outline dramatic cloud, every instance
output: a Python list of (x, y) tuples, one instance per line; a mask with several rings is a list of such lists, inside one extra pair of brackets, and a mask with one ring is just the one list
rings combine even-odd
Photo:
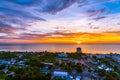
[[(119, 25), (120, 17), (120, 0), (0, 0), (0, 42), (5, 39), (6, 40), (10, 39), (12, 43), (13, 42), (17, 41), (19, 42), (23, 40), (27, 40), (24, 42), (54, 42), (52, 43), (59, 41), (59, 43), (61, 38), (62, 38), (62, 42), (66, 41), (71, 42), (75, 42), (79, 40), (80, 39), (83, 43), (89, 41), (88, 39), (93, 38), (94, 40), (90, 42), (99, 41), (97, 37), (102, 37), (101, 39), (106, 40), (102, 38), (108, 36), (108, 34), (103, 32), (109, 32), (110, 35), (111, 34), (114, 36), (113, 40), (118, 39), (116, 31), (120, 30), (120, 23)], [(113, 33), (110, 33), (109, 31), (113, 31)], [(34, 41), (29, 41), (29, 40), (33, 40)], [(79, 38), (79, 39), (76, 38), (80, 37)]]
[(18, 29), (19, 28), (14, 28), (7, 24), (1, 23), (0, 24), (0, 33), (10, 33), (8, 34), (16, 32)]

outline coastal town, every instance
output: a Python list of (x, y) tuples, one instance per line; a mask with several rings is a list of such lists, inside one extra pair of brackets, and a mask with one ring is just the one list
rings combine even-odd
[(120, 54), (118, 53), (114, 53), (104, 54), (106, 53), (100, 54), (95, 54), (83, 53), (81, 48), (79, 46), (77, 49), (76, 47), (76, 52), (72, 53), (56, 52), (49, 52), (45, 51), (41, 52), (14, 52), (4, 51), (0, 51), (0, 80), (120, 80)]

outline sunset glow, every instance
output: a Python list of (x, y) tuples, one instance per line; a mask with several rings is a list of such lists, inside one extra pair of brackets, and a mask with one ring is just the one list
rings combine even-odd
[(19, 1), (21, 0), (15, 0), (11, 1), (5, 0), (1, 0), (0, 3), (0, 43), (26, 43), (24, 44), (31, 43), (45, 43), (66, 44), (116, 44), (120, 43), (120, 9), (119, 4), (120, 6), (120, 0), (88, 0), (90, 1), (84, 0), (56, 0), (37, 0), (39, 1), (33, 0), (27, 0), (27, 3), (25, 0)]
[(78, 41), (77, 40), (77, 44), (80, 44), (82, 42)]

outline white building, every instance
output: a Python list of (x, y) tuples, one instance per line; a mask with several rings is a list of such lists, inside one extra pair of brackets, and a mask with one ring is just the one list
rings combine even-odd
[(81, 76), (76, 76), (76, 79), (74, 80), (81, 80)]
[(54, 77), (67, 78), (68, 76), (68, 72), (56, 71), (53, 72), (53, 77)]

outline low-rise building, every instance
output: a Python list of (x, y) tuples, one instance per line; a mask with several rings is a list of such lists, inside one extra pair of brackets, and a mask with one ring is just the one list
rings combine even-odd
[(54, 71), (52, 76), (54, 77), (52, 78), (56, 77), (64, 79), (67, 79), (68, 75), (68, 72), (58, 71)]

